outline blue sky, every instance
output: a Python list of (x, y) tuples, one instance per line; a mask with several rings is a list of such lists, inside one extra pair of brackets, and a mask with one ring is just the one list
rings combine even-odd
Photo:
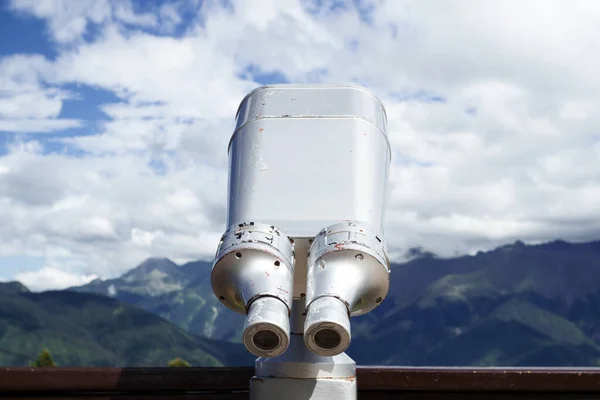
[(57, 53), (53, 50), (53, 46), (45, 34), (45, 23), (41, 20), (26, 14), (16, 13), (9, 9), (8, 2), (3, 2), (3, 6), (0, 9), (0, 34), (3, 39), (0, 43), (0, 54), (4, 55), (8, 55), (16, 53), (41, 54), (50, 58), (55, 57)]
[(472, 253), (517, 240), (533, 243), (561, 238), (574, 241), (600, 239), (600, 162), (598, 100), (600, 55), (588, 50), (600, 46), (599, 7), (595, 1), (578, 8), (559, 1), (507, 1), (498, 3), (389, 0), (117, 1), (24, 0), (3, 2), (0, 11), (0, 278), (18, 279), (36, 291), (84, 283), (96, 277), (115, 277), (149, 257), (168, 257), (178, 262), (211, 258), (224, 226), (227, 176), (227, 146), (237, 106), (245, 94), (259, 85), (271, 83), (311, 82), (360, 83), (375, 91), (386, 106), (392, 157), (386, 231), (392, 260), (403, 260), (408, 249), (416, 247), (444, 256)]

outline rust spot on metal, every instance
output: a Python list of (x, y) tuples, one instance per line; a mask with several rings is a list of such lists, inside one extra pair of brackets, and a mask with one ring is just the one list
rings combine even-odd
[(317, 379), (322, 380), (327, 380), (340, 379), (348, 381), (353, 382), (356, 380), (356, 376), (340, 377), (330, 377), (324, 376), (326, 377), (320, 377)]
[(344, 244), (343, 243), (339, 243), (335, 245), (334, 248), (338, 250), (342, 250), (344, 246)]

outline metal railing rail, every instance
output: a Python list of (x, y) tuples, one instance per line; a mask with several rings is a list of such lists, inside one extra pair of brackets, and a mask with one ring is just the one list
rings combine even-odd
[[(0, 396), (69, 398), (80, 397), (156, 399), (166, 396), (170, 398), (197, 398), (240, 399), (248, 397), (249, 380), (254, 374), (254, 368), (28, 368), (5, 367), (0, 370)], [(382, 367), (357, 367), (359, 398), (371, 399), (394, 398), (475, 398), (498, 399), (502, 398), (591, 399), (600, 399), (600, 369), (588, 368), (446, 368)]]

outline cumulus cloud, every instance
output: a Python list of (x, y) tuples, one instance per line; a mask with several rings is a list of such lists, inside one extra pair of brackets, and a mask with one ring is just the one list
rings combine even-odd
[[(0, 159), (0, 191), (3, 205), (0, 209), (0, 235), (23, 243), (18, 248), (31, 246), (40, 249), (66, 248), (75, 256), (86, 259), (96, 274), (112, 276), (121, 273), (149, 255), (194, 258), (204, 257), (213, 252), (223, 226), (224, 214), (225, 197), (222, 191), (214, 190), (226, 176), (226, 172), (209, 166), (195, 165), (169, 166), (163, 174), (156, 174), (146, 158), (137, 154), (105, 156), (71, 157), (60, 154), (45, 154), (40, 146), (30, 144), (13, 148), (8, 155)], [(0, 253), (5, 245), (12, 248), (15, 244), (7, 241), (0, 244)], [(206, 187), (211, 188), (210, 193), (203, 194)]]
[(26, 55), (18, 54), (5, 57), (0, 59), (0, 132), (24, 133), (28, 132), (35, 133), (46, 133), (81, 126), (81, 121), (75, 119), (59, 118), (65, 100), (76, 98), (76, 94), (64, 89), (60, 89), (51, 85), (44, 84), (43, 80), (49, 77), (53, 68), (51, 63), (39, 55)]
[(66, 272), (62, 269), (48, 266), (44, 266), (41, 270), (29, 272), (18, 273), (15, 277), (16, 280), (22, 283), (32, 291), (57, 290), (64, 289), (70, 287), (83, 285), (98, 277), (94, 275), (88, 276), (83, 276)]
[(109, 1), (111, 0), (82, 0), (75, 2), (67, 0), (14, 0), (11, 5), (13, 10), (32, 14), (37, 17), (47, 20), (49, 33), (53, 39), (59, 43), (64, 44), (80, 41), (84, 35), (88, 32), (90, 25), (98, 25), (108, 21), (115, 21), (136, 26), (156, 26), (158, 17), (150, 13), (136, 13), (130, 0)]
[(599, 6), (596, 2), (508, 1), (498, 3), (422, 1), (307, 2), (266, 0), (229, 3), (214, 1), (190, 3), (168, 2), (148, 11), (135, 2), (76, 2), (47, 0), (13, 2), (14, 9), (42, 18), (59, 50), (55, 57), (13, 55), (0, 59), (0, 129), (9, 132), (49, 132), (81, 125), (80, 120), (61, 118), (63, 102), (78, 96), (77, 87), (98, 88), (115, 94), (116, 101), (98, 106), (108, 117), (94, 133), (52, 139), (70, 149), (60, 153), (49, 151), (46, 142), (28, 139), (11, 144), (0, 160), (0, 255), (16, 251), (44, 256), (55, 269), (77, 276), (112, 277), (150, 256), (178, 259), (211, 258), (224, 227), (227, 173), (227, 147), (238, 102), (266, 76), (276, 74), (294, 82), (359, 82), (375, 90), (386, 104), (393, 157), (387, 217), (387, 244), (397, 260), (408, 247), (420, 247), (445, 256), (485, 249), (516, 239), (533, 242), (563, 238), (569, 240), (600, 239), (600, 121), (598, 100), (600, 55), (592, 50), (600, 45)]
[(66, 129), (79, 127), (83, 124), (80, 121), (72, 119), (33, 119), (4, 119), (0, 120), (0, 132), (23, 133), (43, 133), (59, 131)]

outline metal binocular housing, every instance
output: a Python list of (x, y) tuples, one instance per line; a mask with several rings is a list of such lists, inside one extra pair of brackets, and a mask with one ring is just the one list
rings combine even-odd
[(218, 245), (211, 280), (214, 293), (227, 308), (246, 316), (242, 340), (249, 352), (259, 357), (275, 357), (284, 353), (290, 342), (290, 318), (293, 304), (302, 308), (303, 321), (293, 334), (302, 334), (306, 347), (320, 356), (334, 356), (345, 351), (351, 340), (350, 317), (367, 313), (382, 303), (389, 289), (389, 261), (387, 257), (383, 222), (391, 155), (387, 135), (385, 108), (377, 97), (359, 85), (313, 85), (287, 84), (264, 86), (249, 93), (242, 101), (237, 113), (235, 130), (229, 144), (229, 167), (227, 229)]

